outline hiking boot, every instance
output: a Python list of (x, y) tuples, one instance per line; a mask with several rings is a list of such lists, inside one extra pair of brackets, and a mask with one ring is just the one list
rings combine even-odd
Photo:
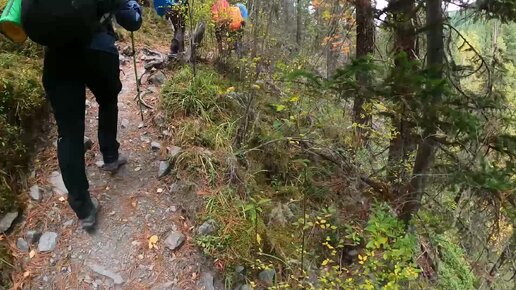
[(127, 159), (125, 156), (119, 155), (118, 159), (116, 161), (109, 163), (105, 163), (101, 168), (101, 170), (107, 171), (112, 173), (116, 173), (120, 167), (127, 163)]
[(83, 229), (87, 231), (90, 231), (94, 229), (96, 222), (96, 217), (98, 212), (100, 208), (100, 205), (97, 199), (93, 197), (91, 197), (92, 205), (93, 203), (93, 208), (91, 212), (86, 218), (80, 219), (80, 224)]

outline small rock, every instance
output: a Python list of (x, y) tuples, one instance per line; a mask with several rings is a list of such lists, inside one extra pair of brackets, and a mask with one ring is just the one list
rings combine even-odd
[(85, 136), (84, 139), (84, 147), (85, 151), (86, 151), (90, 150), (93, 146), (94, 143), (93, 142), (91, 139)]
[(120, 66), (121, 64), (122, 66), (126, 64), (128, 61), (126, 57), (124, 55), (120, 54), (119, 57)]
[(72, 219), (69, 220), (64, 223), (63, 224), (64, 227), (66, 227), (70, 226), (74, 224), (74, 220)]
[(56, 194), (60, 195), (64, 195), (68, 194), (68, 191), (64, 183), (62, 176), (59, 172), (55, 171), (53, 171), (49, 179), (49, 181), (53, 188), (53, 190)]
[(215, 290), (214, 283), (214, 277), (212, 273), (208, 272), (201, 274), (201, 276), (200, 283), (203, 290)]
[(169, 161), (160, 161), (159, 166), (158, 174), (158, 178), (160, 178), (170, 173), (171, 169), (171, 165)]
[(122, 119), (121, 123), (121, 127), (123, 128), (127, 128), (129, 125), (129, 120), (126, 119)]
[(159, 86), (163, 84), (166, 80), (166, 77), (164, 73), (160, 71), (157, 71), (149, 77), (148, 80), (149, 83), (152, 84)]
[(42, 191), (39, 187), (38, 185), (33, 185), (30, 189), (29, 196), (35, 201), (41, 201), (42, 197)]
[(177, 249), (183, 244), (186, 239), (185, 235), (180, 232), (173, 231), (175, 232), (170, 233), (166, 239), (165, 242), (165, 246), (171, 250), (173, 251)]
[(154, 86), (151, 86), (147, 88), (149, 92), (150, 91), (152, 93), (158, 93), (159, 91), (159, 89)]
[(243, 285), (238, 289), (241, 290), (252, 290), (251, 286), (247, 284)]
[(139, 122), (138, 129), (140, 129), (145, 127), (145, 126), (143, 122), (141, 122), (140, 124)]
[(38, 250), (41, 252), (49, 252), (54, 250), (57, 244), (58, 238), (58, 234), (54, 232), (46, 232), (40, 237), (38, 245)]
[(168, 130), (163, 130), (162, 133), (164, 136), (171, 137), (172, 135), (170, 131)]
[(273, 269), (267, 269), (259, 273), (259, 278), (261, 282), (270, 287), (271, 286), (273, 285), (275, 276), (275, 270)]
[(357, 257), (359, 253), (357, 249), (354, 249), (350, 250), (347, 254), (347, 255), (355, 257), (356, 255)]
[(124, 279), (117, 273), (115, 273), (107, 269), (100, 265), (94, 264), (88, 264), (89, 268), (96, 273), (109, 278), (112, 279), (115, 285), (120, 285), (124, 283)]
[(43, 278), (44, 283), (45, 282), (48, 282), (49, 281), (49, 277), (45, 275)]
[(104, 162), (102, 161), (98, 161), (95, 163), (98, 168), (100, 168), (104, 166)]
[(127, 46), (123, 49), (122, 53), (123, 55), (128, 56), (133, 56), (134, 52), (132, 48), (130, 47), (132, 46)]
[(13, 223), (18, 216), (18, 212), (9, 212), (11, 213), (7, 213), (0, 221), (0, 233), (3, 233), (9, 230), (11, 227)]
[(30, 230), (26, 233), (25, 237), (28, 242), (28, 243), (33, 244), (37, 243), (40, 238), (42, 234), (39, 232), (34, 230)]
[(239, 265), (235, 267), (235, 272), (238, 273), (243, 273), (245, 269), (244, 266)]
[(140, 139), (142, 142), (149, 143), (151, 142), (150, 138), (145, 136), (141, 136)]
[(192, 183), (189, 183), (181, 181), (178, 181), (174, 183), (171, 185), (170, 193), (172, 194), (185, 193), (193, 192), (191, 191), (195, 190), (196, 185)]
[(155, 141), (151, 142), (151, 148), (153, 151), (157, 151), (161, 149), (161, 144), (158, 142)]
[(212, 219), (210, 219), (202, 224), (197, 230), (197, 234), (201, 236), (209, 235), (216, 231), (217, 230), (216, 225), (216, 221)]
[(21, 251), (24, 252), (28, 252), (29, 250), (29, 246), (28, 242), (24, 239), (22, 238), (18, 238), (16, 244), (17, 248)]
[(169, 155), (172, 160), (173, 160), (178, 157), (181, 152), (182, 152), (182, 148), (177, 146), (172, 146), (167, 148), (168, 150)]

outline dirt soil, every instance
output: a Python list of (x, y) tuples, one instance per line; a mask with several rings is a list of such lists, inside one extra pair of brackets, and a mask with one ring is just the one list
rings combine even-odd
[[(87, 169), (91, 194), (99, 200), (102, 206), (98, 219), (98, 230), (90, 235), (80, 228), (76, 218), (63, 197), (53, 192), (49, 179), (52, 171), (59, 171), (54, 143), (56, 138), (55, 129), (49, 138), (47, 146), (40, 151), (36, 159), (32, 180), (44, 190), (42, 202), (29, 201), (23, 220), (15, 234), (9, 237), (9, 242), (13, 245), (17, 270), (13, 276), (16, 289), (205, 289), (204, 279), (212, 274), (211, 264), (199, 254), (192, 239), (195, 223), (189, 218), (194, 215), (188, 209), (200, 207), (187, 203), (195, 202), (195, 198), (182, 197), (182, 193), (170, 193), (173, 179), (169, 177), (162, 180), (157, 178), (159, 162), (169, 144), (155, 124), (156, 109), (144, 111), (145, 123), (141, 121), (138, 106), (135, 101), (136, 87), (132, 59), (126, 56), (125, 63), (121, 65), (123, 89), (119, 96), (119, 139), (121, 152), (129, 157), (129, 163), (114, 176), (100, 171), (97, 164), (101, 159), (96, 135), (98, 107), (92, 95), (88, 92), (86, 123), (86, 134), (95, 144), (86, 154)], [(38, 252), (37, 244), (31, 245), (29, 251), (21, 251), (15, 247), (17, 238), (24, 237), (28, 230), (50, 231), (58, 233), (57, 247), (52, 251), (47, 253)], [(174, 251), (165, 247), (164, 241), (171, 231), (178, 231), (186, 235), (186, 240), (182, 247)], [(144, 83), (142, 90), (151, 90), (145, 97), (146, 102), (158, 108), (159, 88)], [(149, 238), (155, 235), (159, 238), (155, 247), (149, 248)], [(151, 150), (152, 141), (160, 142), (162, 150)], [(143, 61), (138, 60), (139, 73), (143, 72)], [(106, 276), (98, 273), (101, 267), (110, 273)], [(206, 289), (221, 289), (220, 284), (214, 288), (206, 287)]]

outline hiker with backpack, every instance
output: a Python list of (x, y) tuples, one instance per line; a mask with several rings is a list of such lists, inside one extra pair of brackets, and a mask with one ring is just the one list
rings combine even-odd
[[(243, 30), (245, 26), (247, 17), (248, 17), (247, 10), (244, 4), (239, 3), (235, 5), (231, 5), (225, 0), (217, 0), (212, 7), (212, 18), (215, 24), (215, 34), (219, 53), (223, 53), (223, 43), (225, 39), (228, 43), (228, 50), (235, 50), (240, 57), (241, 51), (241, 43), (243, 35)], [(229, 41), (234, 44), (230, 46)]]
[(137, 31), (142, 23), (141, 8), (135, 0), (58, 0), (54, 1), (22, 0), (22, 26), (29, 38), (38, 43), (46, 46), (43, 73), (43, 84), (45, 92), (53, 110), (58, 129), (58, 159), (64, 183), (68, 191), (68, 201), (78, 218), (83, 229), (92, 230), (96, 223), (96, 216), (100, 206), (98, 201), (90, 196), (85, 167), (85, 147), (84, 143), (86, 87), (93, 93), (99, 106), (98, 129), (98, 138), (104, 163), (101, 169), (115, 174), (119, 168), (127, 162), (127, 158), (120, 154), (117, 140), (118, 104), (118, 95), (122, 88), (119, 73), (119, 57), (115, 42), (116, 38), (111, 22), (113, 16), (119, 25), (129, 31)]
[(177, 56), (177, 54), (185, 51), (185, 46), (184, 42), (186, 25), (186, 17), (188, 10), (188, 0), (154, 0), (154, 6), (156, 11), (159, 16), (164, 17), (169, 20), (174, 30), (174, 34), (173, 38), (171, 42), (170, 50), (171, 56)]

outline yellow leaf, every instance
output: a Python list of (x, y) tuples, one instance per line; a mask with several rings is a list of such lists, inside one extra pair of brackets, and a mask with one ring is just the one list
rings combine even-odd
[(291, 97), (289, 101), (294, 103), (299, 101), (299, 99), (300, 99), (298, 95), (295, 95)]
[(148, 246), (149, 244), (149, 249), (155, 248), (157, 249), (156, 243), (157, 243), (159, 239), (158, 236), (154, 235), (149, 238)]
[(235, 91), (235, 88), (233, 87), (229, 87), (226, 91), (226, 93), (229, 93)]
[(324, 266), (326, 266), (329, 262), (328, 258), (327, 260), (326, 258), (322, 263), (321, 265)]
[(31, 259), (36, 255), (36, 251), (35, 250), (31, 250), (29, 254), (29, 256)]
[(276, 105), (276, 111), (279, 112), (280, 112), (286, 109), (286, 106), (282, 105)]
[(261, 244), (262, 240), (261, 236), (257, 233), (256, 235), (256, 239), (258, 244)]
[(262, 87), (258, 86), (260, 85), (254, 84), (253, 83), (252, 88), (256, 89), (260, 89)]

